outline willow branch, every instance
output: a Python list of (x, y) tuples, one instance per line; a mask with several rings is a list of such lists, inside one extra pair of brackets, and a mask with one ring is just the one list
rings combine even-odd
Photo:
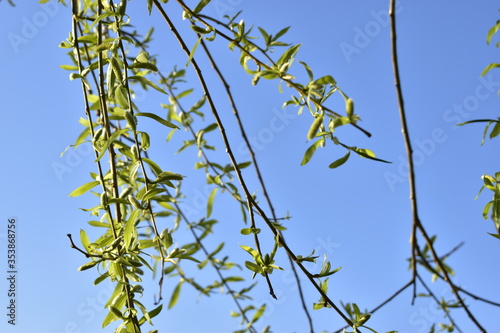
[(407, 153), (410, 194), (410, 199), (413, 219), (412, 226), (411, 242), (412, 246), (412, 263), (414, 271), (414, 278), (416, 273), (415, 251), (416, 243), (416, 230), (418, 229), (424, 238), (432, 254), (434, 260), (443, 273), (444, 279), (448, 284), (467, 314), (481, 332), (486, 332), (469, 309), (460, 296), (456, 287), (449, 277), (449, 276), (434, 248), (431, 240), (421, 222), (418, 215), (414, 168), (413, 159), (413, 153), (407, 123), (399, 71), (397, 48), (396, 19), (395, 0), (390, 0), (390, 8), (389, 12), (391, 29), (391, 38), (392, 60), (399, 112), (401, 120), (402, 130)]
[[(233, 44), (257, 64), (267, 70), (272, 70), (272, 67), (266, 64), (254, 56), (251, 52), (246, 49), (237, 41), (221, 31), (211, 25), (203, 19), (203, 17), (193, 12), (189, 7), (185, 5), (183, 1), (177, 0), (177, 1), (186, 12), (195, 17), (204, 25), (209, 28), (214, 29), (215, 32), (222, 37)], [(336, 117), (341, 117), (341, 115), (336, 112), (325, 106), (320, 102), (314, 98), (310, 97), (306, 90), (292, 80), (283, 76), (281, 79), (286, 82), (289, 86), (293, 88), (299, 93), (301, 97), (310, 101), (319, 109), (324, 111)], [(371, 137), (371, 133), (367, 131), (355, 123), (348, 123), (353, 126), (369, 137)], [(250, 44), (253, 46), (259, 47), (252, 43)]]
[[(375, 313), (378, 310), (390, 302), (396, 297), (410, 286), (414, 284), (414, 283), (413, 279), (412, 279), (395, 292), (389, 297), (381, 303), (374, 308), (370, 313), (371, 314)], [(333, 332), (335, 333), (339, 333), (343, 331), (344, 329), (348, 327), (349, 326), (345, 326)]]
[[(253, 206), (259, 213), (275, 236), (281, 240), (278, 233), (265, 213), (255, 201), (249, 192), (245, 182), (242, 177), (231, 149), (228, 139), (210, 95), (209, 91), (204, 80), (201, 80), (201, 83), (208, 100), (212, 108), (212, 112), (217, 122), (229, 157), (236, 171), (238, 179), (246, 195), (248, 200), (250, 200)], [(306, 269), (287, 245), (286, 243), (280, 241), (280, 244), (292, 258), (306, 275), (313, 285), (324, 299), (326, 303), (334, 309), (350, 326), (354, 325), (351, 320), (347, 317), (323, 291), (318, 283), (314, 279), (313, 275)], [(189, 57), (190, 52), (183, 40), (158, 1), (159, 0), (153, 0), (155, 6), (158, 10), (176, 36), (182, 48)], [(203, 77), (194, 57), (191, 62), (199, 76)]]
[[(251, 145), (245, 130), (237, 107), (231, 91), (230, 86), (214, 60), (212, 55), (203, 39), (201, 39), (201, 44), (211, 64), (218, 76), (224, 87), (239, 128), (244, 141), (249, 151), (252, 162), (257, 175), (258, 180), (271, 213), (273, 220), (277, 222), (277, 218), (274, 207), (271, 200), (264, 182), (260, 168), (256, 158), (256, 155)], [(291, 269), (292, 269), (296, 283), (297, 283), (299, 296), (303, 309), (308, 321), (311, 333), (314, 333), (313, 322), (307, 307), (302, 289), (301, 282), (297, 273), (293, 260), (288, 256), (287, 256), (289, 260)], [(280, 232), (280, 235), (284, 242), (284, 235)]]
[[(432, 291), (427, 285), (421, 277), (419, 274), (417, 277), (429, 294), (431, 298), (435, 301), (438, 306), (440, 306), (440, 303), (438, 299)], [(448, 309), (447, 309), (442, 306), (441, 307), (445, 314), (445, 318), (446, 317), (449, 319), (455, 329), (456, 328), (459, 332), (463, 332), (462, 331), (455, 322), (452, 317)]]

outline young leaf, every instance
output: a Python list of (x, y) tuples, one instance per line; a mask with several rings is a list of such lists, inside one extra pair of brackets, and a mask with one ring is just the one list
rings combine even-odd
[(179, 297), (183, 282), (182, 281), (178, 283), (173, 292), (170, 299), (168, 307), (170, 310), (178, 301)]
[(147, 158), (142, 158), (142, 161), (147, 163), (153, 172), (156, 176), (160, 175), (162, 173), (162, 169), (153, 161)]
[(329, 165), (329, 168), (336, 168), (342, 165), (349, 159), (350, 155), (350, 151), (348, 151), (346, 155), (343, 157), (333, 162)]
[(169, 94), (148, 79), (142, 76), (130, 76), (129, 78), (128, 76), (128, 80), (135, 80), (145, 85), (147, 85), (160, 92), (165, 94)]
[(90, 248), (90, 241), (87, 234), (85, 230), (81, 229), (80, 232), (80, 239), (81, 243), (88, 252)]
[(321, 139), (317, 141), (307, 149), (302, 160), (301, 165), (302, 166), (308, 163), (311, 159), (313, 155), (317, 149), (320, 145), (323, 140), (321, 140)]
[(85, 193), (91, 189), (96, 186), (101, 182), (98, 181), (92, 181), (90, 182), (85, 184), (76, 189), (69, 194), (70, 197), (75, 197), (81, 195)]
[(385, 163), (391, 163), (393, 162), (386, 161), (381, 159), (375, 158), (375, 154), (370, 150), (361, 148), (357, 148), (355, 147), (350, 150), (352, 150), (359, 155), (366, 158), (378, 161)]
[(201, 0), (194, 9), (193, 12), (197, 14), (206, 6), (212, 1), (210, 0)]
[(217, 187), (213, 189), (208, 199), (207, 204), (207, 216), (205, 217), (209, 218), (211, 215), (213, 206), (213, 202), (218, 189)]
[(179, 129), (179, 127), (168, 121), (162, 118), (155, 114), (151, 113), (145, 113), (139, 112), (141, 113), (136, 113), (135, 116), (142, 116), (150, 118), (157, 121), (158, 122), (167, 127), (172, 128)]

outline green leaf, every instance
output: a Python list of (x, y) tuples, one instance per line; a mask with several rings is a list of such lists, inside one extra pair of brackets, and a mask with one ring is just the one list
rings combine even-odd
[(187, 61), (185, 67), (188, 67), (193, 58), (197, 48), (202, 39), (202, 36), (200, 36), (196, 42), (191, 50)]
[(301, 165), (302, 166), (308, 163), (311, 159), (317, 149), (320, 145), (323, 140), (321, 139), (320, 139), (310, 146), (306, 151), (302, 160)]
[(81, 195), (85, 193), (96, 186), (101, 182), (97, 181), (92, 181), (90, 182), (85, 184), (76, 189), (69, 194), (70, 197), (75, 197)]
[(490, 235), (498, 239), (500, 239), (500, 235), (499, 234), (487, 233)]
[(275, 64), (279, 67), (285, 63), (289, 62), (290, 59), (294, 57), (301, 45), (302, 44), (299, 44), (295, 45), (286, 50), (278, 60)]
[(327, 75), (320, 78), (313, 82), (316, 84), (323, 85), (327, 84), (331, 84), (335, 85), (336, 83), (336, 82), (332, 76), (328, 75)]
[(491, 129), (490, 135), (490, 139), (491, 139), (499, 135), (500, 133), (500, 121), (496, 121), (496, 123), (492, 130)]
[(197, 14), (206, 6), (212, 1), (210, 0), (201, 0), (194, 9), (193, 12)]
[(313, 303), (313, 310), (318, 310), (324, 308), (324, 304), (320, 303)]
[(99, 261), (92, 261), (90, 262), (89, 262), (77, 268), (79, 269), (76, 270), (80, 271), (83, 271), (89, 269), (93, 267), (99, 263)]
[(140, 143), (141, 141), (141, 149), (145, 151), (149, 149), (150, 145), (150, 137), (148, 133), (146, 132), (139, 132), (141, 138)]
[(170, 299), (168, 307), (170, 310), (178, 301), (179, 297), (183, 282), (182, 281), (178, 283), (173, 292)]
[(78, 67), (77, 66), (69, 65), (60, 65), (59, 67), (66, 70), (76, 70), (74, 71), (78, 70)]
[(353, 148), (350, 149), (352, 150), (359, 155), (366, 158), (378, 161), (385, 163), (391, 163), (393, 162), (386, 161), (381, 159), (375, 158), (375, 154), (370, 150), (366, 149), (353, 147)]
[(342, 165), (349, 159), (350, 155), (350, 151), (348, 151), (346, 155), (343, 157), (333, 162), (329, 165), (329, 168), (336, 168)]
[(212, 213), (213, 203), (215, 196), (217, 192), (218, 188), (216, 188), (218, 187), (214, 188), (209, 196), (207, 203), (207, 216), (205, 217), (209, 218), (210, 217)]
[(131, 76), (127, 78), (129, 79), (127, 80), (135, 80), (145, 85), (147, 85), (160, 92), (168, 95), (169, 94), (148, 79), (142, 76)]
[(247, 268), (255, 273), (263, 274), (262, 273), (264, 272), (262, 267), (254, 263), (249, 261), (245, 261), (245, 265)]
[(141, 210), (137, 209), (135, 209), (130, 215), (125, 226), (124, 237), (124, 245), (126, 249), (129, 249), (130, 245), (134, 245), (133, 244), (132, 240), (137, 239), (137, 234), (136, 223), (138, 220), (141, 214)]
[(142, 116), (150, 118), (157, 121), (158, 122), (167, 127), (172, 128), (179, 129), (179, 127), (168, 121), (162, 118), (155, 114), (151, 113), (145, 113), (139, 112), (141, 113), (136, 113), (135, 116)]
[(290, 28), (290, 26), (289, 26), (287, 27), (286, 27), (279, 31), (273, 38), (273, 40), (276, 40), (285, 34)]
[(160, 175), (162, 173), (162, 169), (153, 161), (148, 158), (142, 158), (142, 161), (147, 163), (150, 167), (153, 172), (156, 176)]
[(139, 53), (135, 59), (135, 61), (142, 63), (148, 63), (150, 59), (150, 56), (148, 52), (144, 51), (143, 51)]
[(101, 275), (97, 278), (95, 279), (94, 284), (95, 285), (97, 285), (108, 278), (110, 273), (106, 272), (105, 273)]
[(500, 28), (500, 20), (498, 20), (495, 25), (491, 28), (490, 29), (487, 34), (487, 44), (490, 44), (491, 40), (493, 36)]
[(128, 101), (128, 92), (126, 88), (121, 84), (115, 89), (115, 100), (119, 106), (125, 110), (128, 110), (130, 107)]
[(500, 64), (496, 63), (492, 63), (490, 64), (482, 71), (481, 76), (483, 76), (487, 74), (491, 69), (495, 68), (500, 67)]
[(87, 223), (92, 226), (97, 227), (103, 227), (108, 228), (111, 226), (108, 223), (96, 221), (88, 221)]
[(254, 315), (251, 320), (251, 323), (255, 323), (263, 314), (265, 311), (266, 307), (266, 303), (264, 303)]
[(244, 228), (240, 230), (240, 233), (244, 235), (255, 234), (257, 234), (261, 232), (261, 229), (259, 228)]
[(81, 229), (80, 232), (80, 239), (81, 243), (88, 252), (90, 249), (90, 243), (91, 243), (85, 230)]
[(160, 193), (165, 192), (166, 190), (162, 188), (151, 188), (145, 193), (143, 198), (142, 199), (143, 201), (147, 201), (149, 200)]
[(242, 245), (239, 246), (248, 253), (255, 259), (260, 257), (260, 255), (257, 251), (252, 248), (248, 246)]
[(101, 151), (98, 157), (94, 162), (97, 162), (102, 158), (109, 147), (119, 136), (129, 131), (128, 127), (115, 132), (109, 137)]
[(92, 24), (92, 25), (86, 30), (91, 31), (93, 27), (103, 19), (108, 17), (111, 16), (115, 16), (115, 13), (112, 11), (107, 11), (97, 17)]

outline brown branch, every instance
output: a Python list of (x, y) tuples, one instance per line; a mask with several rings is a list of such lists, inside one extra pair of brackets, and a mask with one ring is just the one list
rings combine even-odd
[(69, 239), (71, 244), (70, 247), (75, 249), (80, 252), (88, 258), (92, 257), (101, 258), (103, 257), (101, 255), (97, 255), (91, 254), (82, 250), (78, 247), (77, 247), (73, 241), (72, 236), (71, 234), (67, 234), (67, 236)]
[[(250, 51), (246, 49), (237, 41), (211, 25), (204, 20), (203, 17), (193, 12), (189, 7), (185, 5), (183, 1), (177, 0), (177, 1), (186, 12), (195, 17), (205, 26), (214, 30), (220, 36), (233, 44), (256, 63), (257, 65), (262, 67), (268, 70), (273, 70), (270, 66), (264, 63), (253, 55)], [(327, 107), (317, 100), (309, 96), (306, 90), (292, 80), (285, 77), (281, 77), (282, 80), (286, 82), (289, 86), (294, 88), (298, 92), (302, 98), (306, 99), (312, 102), (317, 108), (337, 117), (341, 117), (341, 115)], [(367, 136), (371, 138), (371, 133), (361, 127), (355, 123), (351, 122), (349, 124), (353, 126)], [(256, 45), (252, 43), (250, 44), (262, 50)]]
[(407, 153), (410, 194), (410, 199), (413, 219), (412, 226), (411, 240), (412, 248), (412, 265), (414, 277), (417, 274), (416, 269), (415, 250), (416, 252), (416, 231), (418, 229), (424, 238), (432, 254), (434, 260), (443, 273), (445, 282), (447, 282), (455, 296), (466, 312), (469, 317), (480, 330), (482, 332), (486, 332), (469, 309), (460, 296), (456, 287), (449, 277), (449, 276), (434, 248), (430, 238), (420, 220), (418, 215), (414, 168), (413, 159), (413, 153), (407, 123), (399, 71), (399, 67), (397, 49), (396, 21), (395, 0), (390, 0), (390, 8), (389, 13), (391, 29), (391, 38), (392, 60), (399, 112), (401, 120), (402, 130)]
[[(321, 295), (327, 304), (333, 308), (351, 327), (354, 325), (352, 322), (335, 304), (324, 292), (315, 280), (313, 276), (300, 262), (295, 255), (287, 245), (286, 243), (282, 242), (277, 231), (272, 224), (272, 223), (265, 213), (255, 201), (249, 192), (240, 170), (232, 152), (226, 133), (214, 104), (207, 86), (200, 69), (197, 64), (195, 57), (193, 57), (191, 62), (200, 80), (203, 89), (211, 108), (213, 114), (219, 127), (226, 149), (237, 175), (239, 181), (245, 193), (247, 200), (251, 201), (251, 205), (257, 210), (275, 236), (279, 238), (280, 244), (292, 258), (306, 275), (316, 289)], [(154, 4), (173, 32), (185, 53), (189, 56), (190, 55), (190, 51), (174, 26), (158, 0), (153, 0)], [(357, 332), (361, 332), (358, 328)]]
[[(230, 89), (230, 86), (214, 60), (204, 40), (202, 38), (201, 44), (211, 64), (222, 83), (225, 89), (239, 128), (244, 141), (249, 151), (252, 162), (257, 175), (258, 180), (270, 210), (274, 222), (278, 220), (271, 200), (264, 182), (262, 174), (256, 158), (256, 155), (250, 143), (242, 122), (239, 112)], [(313, 322), (307, 307), (302, 289), (301, 282), (297, 273), (293, 260), (288, 256), (287, 256), (297, 284), (299, 296), (303, 309), (308, 321), (311, 333), (314, 333)], [(280, 235), (284, 242), (284, 237), (280, 231)]]
[[(436, 302), (436, 304), (440, 305), (440, 303), (438, 299), (432, 291), (427, 285), (421, 277), (419, 274), (417, 277), (420, 282), (424, 287), (427, 291), (432, 299)], [(463, 332), (462, 331), (455, 322), (452, 317), (449, 311), (441, 306), (445, 314), (445, 318), (446, 317), (449, 319), (455, 329), (456, 328), (459, 332)]]

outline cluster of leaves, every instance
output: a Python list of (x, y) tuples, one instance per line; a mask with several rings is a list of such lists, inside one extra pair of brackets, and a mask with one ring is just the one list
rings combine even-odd
[[(173, 235), (182, 219), (186, 219), (178, 204), (182, 194), (180, 188), (183, 178), (181, 174), (164, 170), (147, 155), (151, 142), (149, 132), (140, 130), (139, 117), (148, 118), (172, 130), (179, 128), (170, 121), (154, 113), (139, 112), (132, 98), (134, 94), (133, 85), (138, 89), (152, 88), (162, 93), (167, 93), (150, 79), (152, 73), (157, 72), (156, 61), (144, 49), (151, 39), (151, 30), (138, 44), (139, 36), (134, 32), (128, 32), (124, 5), (116, 6), (111, 3), (106, 7), (94, 2), (83, 2), (79, 11), (75, 11), (73, 30), (68, 39), (61, 43), (60, 47), (71, 49), (69, 55), (74, 64), (60, 66), (66, 70), (71, 71), (70, 80), (80, 79), (82, 83), (87, 117), (79, 121), (85, 128), (73, 146), (90, 143), (95, 151), (98, 173), (91, 173), (92, 180), (73, 191), (70, 196), (82, 195), (100, 185), (102, 193), (92, 192), (100, 198), (100, 205), (84, 210), (99, 218), (88, 223), (104, 231), (101, 236), (91, 242), (85, 231), (81, 230), (80, 237), (84, 253), (92, 260), (78, 268), (84, 270), (97, 266), (100, 274), (94, 284), (100, 283), (108, 279), (116, 283), (116, 288), (106, 305), (109, 311), (103, 322), (103, 327), (118, 319), (122, 321), (116, 332), (140, 332), (143, 324), (148, 322), (162, 310), (161, 304), (149, 312), (138, 299), (145, 291), (141, 284), (145, 269), (155, 272), (160, 268), (160, 302), (164, 275), (180, 277), (174, 289), (168, 307), (176, 305), (183, 283), (189, 283), (203, 295), (209, 295), (228, 283), (241, 281), (240, 277), (226, 277), (207, 286), (201, 286), (192, 278), (188, 277), (180, 267), (181, 260), (196, 261), (201, 270), (209, 261), (219, 270), (227, 270), (236, 266), (225, 258), (218, 261), (215, 256), (223, 248), (222, 243), (212, 252), (207, 251), (200, 242), (211, 233), (215, 220), (203, 219), (189, 226), (196, 238), (195, 242), (174, 248)], [(156, 223), (159, 218), (168, 218), (172, 223), (172, 227), (159, 230)], [(192, 256), (202, 249), (207, 258), (201, 262)], [(236, 298), (245, 298), (249, 289), (233, 293)], [(109, 160), (109, 169), (105, 170), (102, 162), (107, 155)], [(134, 51), (138, 52), (134, 58), (128, 55)], [(137, 308), (141, 310), (142, 317), (138, 316)], [(209, 204), (207, 218), (212, 209)]]
[[(242, 234), (253, 236), (255, 246), (241, 246), (254, 260), (245, 262), (246, 268), (266, 279), (273, 295), (269, 274), (283, 269), (274, 262), (279, 249), (284, 248), (291, 261), (301, 269), (322, 296), (313, 308), (334, 308), (354, 330), (368, 320), (370, 316), (358, 317), (352, 321), (327, 297), (328, 278), (341, 268), (333, 268), (325, 256), (320, 273), (311, 273), (303, 266), (303, 262), (315, 262), (316, 256), (295, 255), (285, 242), (282, 233), (286, 229), (276, 217), (269, 218), (246, 187), (240, 171), (253, 163), (249, 161), (237, 162), (229, 152), (230, 163), (216, 163), (209, 158), (209, 153), (216, 148), (207, 141), (208, 133), (219, 129), (225, 141), (225, 132), (196, 61), (196, 50), (201, 44), (211, 59), (205, 44), (219, 36), (228, 41), (229, 50), (240, 50), (240, 65), (252, 78), (252, 84), (258, 84), (260, 79), (279, 80), (295, 92), (283, 106), (295, 105), (301, 114), (305, 107), (314, 118), (306, 137), (310, 140), (319, 138), (305, 153), (303, 165), (311, 159), (315, 150), (329, 139), (348, 150), (347, 155), (329, 165), (334, 168), (346, 162), (351, 151), (363, 157), (381, 161), (369, 150), (343, 144), (333, 133), (336, 128), (349, 124), (367, 133), (357, 125), (359, 118), (354, 112), (354, 105), (329, 74), (315, 80), (311, 68), (301, 61), (310, 81), (298, 84), (290, 71), (300, 46), (282, 42), (288, 27), (273, 35), (262, 28), (258, 28), (263, 45), (258, 45), (244, 21), (235, 22), (237, 15), (224, 23), (202, 14), (203, 9), (211, 1), (201, 0), (192, 10), (181, 1), (176, 1), (184, 10), (183, 16), (190, 24), (198, 42), (189, 50), (157, 0), (147, 0), (149, 12), (156, 7), (178, 39), (187, 56), (186, 66), (193, 64), (205, 93), (187, 108), (183, 101), (194, 92), (192, 88), (178, 92), (180, 84), (185, 82), (186, 70), (176, 68), (166, 75), (159, 70), (157, 61), (147, 50), (151, 41), (152, 29), (143, 37), (133, 30), (127, 10), (127, 1), (73, 1), (73, 28), (67, 40), (59, 45), (68, 50), (72, 64), (60, 66), (71, 72), (69, 80), (79, 80), (82, 85), (86, 117), (79, 119), (84, 129), (73, 145), (90, 144), (94, 150), (97, 172), (91, 172), (91, 181), (74, 190), (70, 195), (77, 196), (90, 192), (99, 198), (99, 205), (86, 209), (94, 218), (88, 223), (103, 233), (92, 242), (85, 231), (80, 231), (81, 252), (92, 260), (78, 268), (84, 270), (96, 267), (99, 273), (95, 285), (109, 279), (116, 283), (116, 288), (106, 305), (109, 311), (103, 322), (103, 327), (115, 321), (122, 321), (116, 332), (141, 332), (141, 326), (160, 313), (164, 277), (177, 278), (168, 306), (173, 307), (177, 302), (184, 284), (188, 284), (207, 297), (221, 288), (233, 298), (238, 309), (231, 314), (242, 319), (243, 332), (255, 332), (254, 323), (262, 317), (267, 307), (243, 306), (241, 302), (249, 299), (254, 283), (235, 292), (231, 285), (244, 279), (238, 276), (225, 276), (222, 272), (239, 266), (226, 257), (218, 258), (223, 248), (222, 242), (211, 251), (202, 244), (218, 222), (211, 217), (217, 192), (228, 192), (241, 208), (242, 220), (251, 225), (240, 230)], [(181, 173), (166, 170), (148, 155), (153, 144), (147, 126), (154, 121), (168, 130), (167, 140), (171, 140), (178, 129), (184, 129), (193, 137), (184, 142), (177, 152), (196, 146), (198, 159), (194, 168), (205, 171), (207, 183), (211, 188), (204, 217), (196, 222), (190, 221), (179, 205), (184, 197), (181, 190), (184, 177)], [(161, 104), (167, 117), (151, 112), (140, 112), (133, 98), (136, 91), (151, 89), (168, 96), (168, 104)], [(158, 305), (151, 311), (138, 299), (145, 293), (142, 281), (145, 270), (160, 274)], [(219, 280), (204, 286), (182, 268), (185, 260), (197, 263), (197, 268), (214, 267)], [(255, 214), (259, 214), (274, 236), (274, 245), (269, 253), (263, 253), (259, 240), (261, 229), (256, 226)], [(182, 221), (186, 222), (194, 240), (181, 246), (175, 246), (175, 236)], [(342, 116), (325, 105), (336, 91), (344, 98), (346, 115)], [(204, 109), (208, 105), (216, 121), (206, 123)], [(268, 55), (278, 47), (287, 47), (275, 60)], [(158, 219), (165, 219), (170, 227), (159, 230)], [(239, 191), (236, 180), (245, 193)], [(231, 148), (225, 143), (228, 153)]]
[[(483, 218), (487, 221), (490, 217), (494, 224), (496, 230), (496, 234), (490, 233), (493, 237), (500, 239), (500, 172), (497, 172), (493, 175), (482, 175), (483, 184), (476, 198), (481, 194), (484, 189), (487, 189), (493, 192), (493, 198), (485, 206), (483, 210)], [(482, 143), (483, 145), (487, 136), (491, 139), (497, 137), (500, 133), (500, 117), (496, 119), (480, 119), (468, 121), (458, 125), (462, 125), (474, 123), (487, 123), (483, 133)], [(487, 43), (490, 44), (494, 36), (500, 28), (500, 20), (498, 20), (487, 33)], [(492, 69), (500, 67), (500, 63), (490, 63), (483, 71), (481, 75), (484, 76)], [(496, 42), (496, 48), (500, 47), (500, 42)]]

